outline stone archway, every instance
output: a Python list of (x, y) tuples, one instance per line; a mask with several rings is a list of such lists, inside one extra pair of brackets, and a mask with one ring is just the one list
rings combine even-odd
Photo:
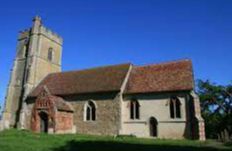
[(149, 121), (150, 135), (152, 137), (157, 137), (158, 135), (158, 123), (156, 118), (154, 117), (150, 117)]

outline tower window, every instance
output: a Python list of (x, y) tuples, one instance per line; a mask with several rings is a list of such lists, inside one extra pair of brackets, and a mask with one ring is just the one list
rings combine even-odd
[(48, 51), (48, 60), (51, 61), (53, 60), (53, 48), (49, 48)]
[(88, 101), (85, 105), (85, 113), (84, 111), (85, 116), (83, 117), (85, 117), (85, 121), (95, 121), (96, 119), (96, 106), (92, 101)]
[(130, 118), (133, 119), (139, 119), (140, 117), (140, 106), (138, 101), (136, 100), (132, 100), (130, 103)]
[(25, 77), (25, 81), (28, 81), (29, 77), (30, 71), (29, 69), (26, 69)]
[(173, 118), (181, 118), (181, 105), (180, 100), (176, 97), (171, 97), (169, 106), (170, 108), (170, 117)]

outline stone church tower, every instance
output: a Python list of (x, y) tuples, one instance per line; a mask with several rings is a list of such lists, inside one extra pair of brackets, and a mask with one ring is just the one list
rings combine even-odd
[(3, 122), (5, 128), (13, 127), (17, 126), (20, 118), (22, 118), (20, 114), (24, 105), (24, 101), (32, 89), (35, 88), (42, 79), (50, 73), (55, 72), (61, 72), (62, 45), (63, 41), (61, 37), (56, 34), (42, 25), (41, 17), (36, 16), (33, 20), (33, 26), (30, 28), (23, 31), (19, 33), (17, 48), (17, 52), (16, 57), (14, 61), (14, 65), (12, 70), (5, 101), (5, 109), (3, 113)]

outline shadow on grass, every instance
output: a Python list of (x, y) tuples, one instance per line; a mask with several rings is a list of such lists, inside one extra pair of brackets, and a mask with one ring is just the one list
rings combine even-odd
[[(194, 151), (199, 150), (210, 151), (214, 151), (219, 150), (215, 148), (203, 146), (202, 147), (186, 146), (165, 145), (151, 144), (135, 144), (125, 143), (110, 141), (109, 142), (103, 141), (74, 141), (74, 140), (67, 142), (66, 145), (65, 145), (61, 147), (53, 148), (53, 151)], [(220, 149), (220, 150), (224, 150), (225, 149)]]

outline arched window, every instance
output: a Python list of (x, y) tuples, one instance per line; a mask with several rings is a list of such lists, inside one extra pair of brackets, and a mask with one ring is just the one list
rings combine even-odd
[(170, 109), (170, 117), (173, 118), (181, 118), (181, 105), (180, 100), (176, 97), (171, 97), (170, 102), (170, 107), (169, 105)]
[(49, 48), (48, 51), (48, 60), (51, 61), (53, 60), (53, 48)]
[(136, 100), (132, 100), (130, 103), (130, 118), (133, 119), (139, 119), (140, 117), (140, 106), (138, 101)]
[(96, 108), (95, 104), (91, 101), (88, 101), (86, 105), (85, 106), (85, 114), (84, 112), (85, 116), (84, 116), (86, 121), (95, 121), (96, 119)]

